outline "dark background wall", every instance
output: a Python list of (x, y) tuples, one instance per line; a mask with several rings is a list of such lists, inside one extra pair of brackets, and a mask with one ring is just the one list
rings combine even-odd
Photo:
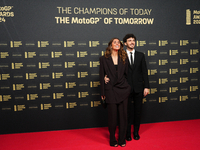
[(86, 0), (82, 1), (76, 0), (51, 0), (36, 0), (32, 1), (20, 0), (1, 0), (0, 3), (0, 118), (0, 133), (9, 133), (42, 131), (98, 127), (107, 126), (107, 110), (103, 109), (100, 103), (99, 64), (99, 57), (103, 54), (110, 39), (114, 37), (123, 38), (126, 33), (133, 33), (137, 36), (136, 50), (141, 51), (145, 53), (148, 69), (150, 84), (150, 93), (143, 101), (143, 106), (142, 123), (195, 119), (200, 118), (199, 71), (200, 57), (199, 59), (200, 39), (200, 0), (165, 1), (153, 0), (137, 0), (133, 1), (127, 0), (116, 0), (111, 1), (103, 0), (99, 1), (93, 0)]

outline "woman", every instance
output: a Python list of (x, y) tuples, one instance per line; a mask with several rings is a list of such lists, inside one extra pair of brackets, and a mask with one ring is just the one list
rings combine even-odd
[[(108, 125), (110, 136), (110, 146), (112, 146), (117, 147), (119, 143), (119, 145), (123, 147), (126, 146), (126, 141), (125, 141), (127, 125), (127, 108), (128, 98), (130, 91), (131, 88), (128, 83), (126, 78), (128, 70), (128, 61), (126, 52), (123, 49), (123, 45), (118, 38), (112, 38), (109, 43), (104, 56), (100, 57), (100, 72), (101, 94), (101, 98), (106, 101), (108, 110)], [(118, 143), (115, 136), (115, 132), (117, 124), (117, 116), (119, 119), (119, 136)], [(104, 79), (105, 75), (106, 76), (110, 79), (109, 83), (105, 84)]]

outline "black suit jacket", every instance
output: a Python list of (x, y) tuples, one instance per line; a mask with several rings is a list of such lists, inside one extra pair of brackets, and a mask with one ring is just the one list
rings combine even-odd
[(133, 91), (137, 93), (142, 92), (143, 92), (144, 88), (149, 88), (149, 86), (148, 73), (145, 59), (145, 55), (141, 52), (135, 51), (134, 64), (131, 66), (129, 62), (128, 77), (127, 75), (128, 82), (131, 86), (131, 91)]
[[(106, 58), (105, 56), (101, 56), (100, 59), (100, 77), (101, 91), (101, 95), (105, 95), (106, 97), (106, 103), (119, 103), (128, 98), (131, 88), (127, 81), (128, 65), (128, 59), (127, 57), (125, 65), (118, 55), (118, 70), (117, 72), (111, 57)], [(106, 74), (110, 80), (110, 82), (106, 84), (105, 83), (104, 78)]]

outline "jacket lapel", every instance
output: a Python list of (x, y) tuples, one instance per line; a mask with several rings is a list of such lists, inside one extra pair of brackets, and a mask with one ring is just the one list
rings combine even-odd
[(123, 66), (122, 62), (123, 63), (120, 59), (120, 56), (118, 54), (118, 77), (120, 72), (121, 72)]
[(107, 65), (109, 69), (111, 74), (113, 75), (111, 76), (115, 76), (116, 72), (116, 70), (112, 59), (111, 56), (106, 59), (107, 61)]
[(138, 55), (137, 51), (135, 51), (134, 62), (133, 67), (133, 71), (134, 69), (137, 64), (137, 57), (138, 59), (137, 55)]

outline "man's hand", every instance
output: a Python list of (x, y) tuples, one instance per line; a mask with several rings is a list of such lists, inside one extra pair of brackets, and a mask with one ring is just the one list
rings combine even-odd
[(107, 76), (106, 74), (104, 78), (105, 84), (107, 84), (110, 80)]
[(149, 94), (149, 90), (150, 89), (146, 88), (144, 90), (144, 97)]

